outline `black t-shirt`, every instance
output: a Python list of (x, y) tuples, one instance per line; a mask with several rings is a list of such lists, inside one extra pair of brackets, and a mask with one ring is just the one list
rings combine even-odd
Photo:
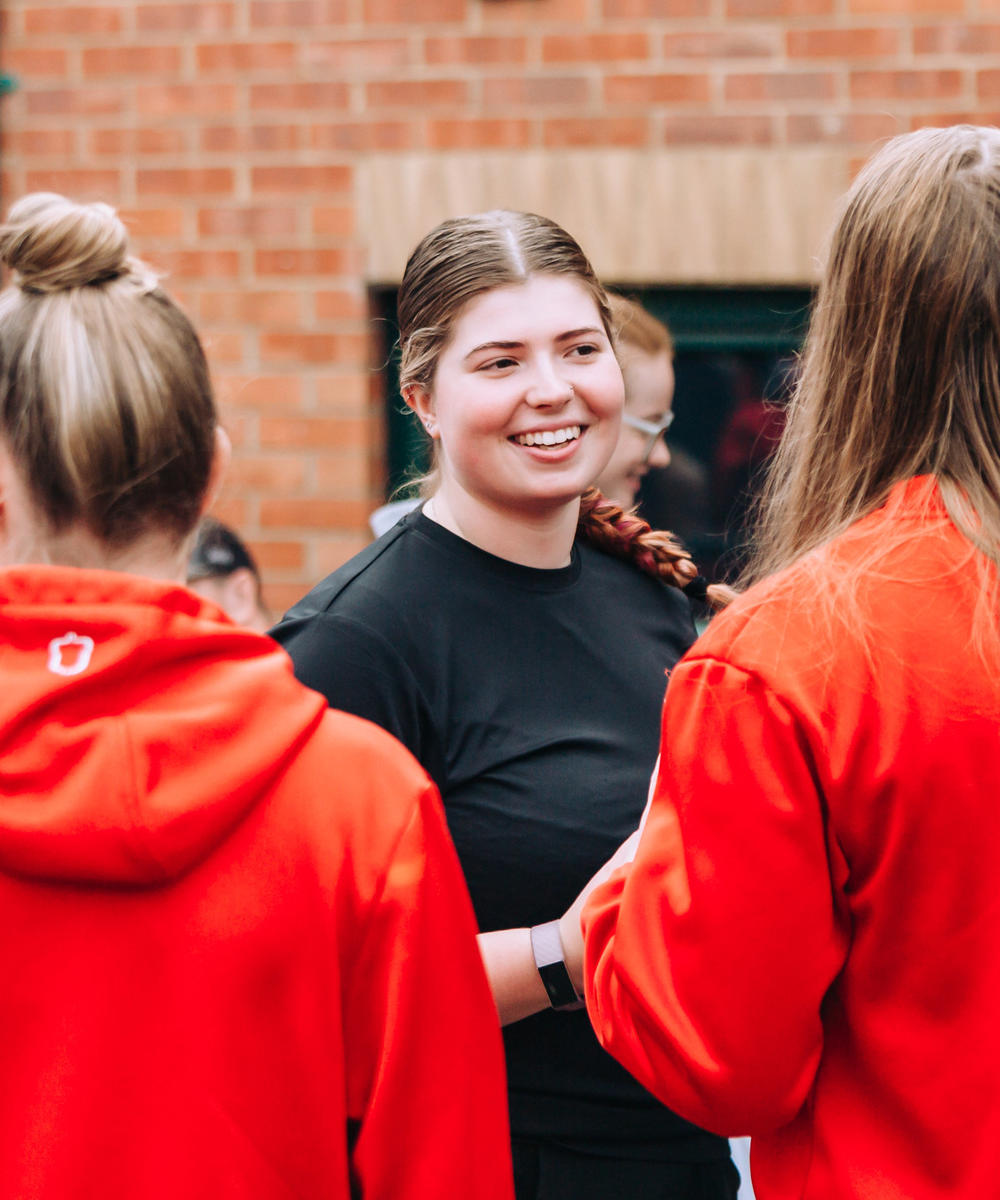
[[(567, 568), (533, 569), (488, 554), (416, 511), (319, 585), (292, 609), (273, 634), (290, 653), (298, 677), (338, 707), (378, 722), (408, 746), (437, 784), (482, 930), (529, 926), (560, 916), (585, 882), (639, 823), (657, 750), (665, 674), (694, 639), (689, 604), (679, 592), (578, 540)], [(514, 1136), (544, 1137), (588, 1151), (662, 1160), (709, 1160), (727, 1155), (727, 1143), (692, 1127), (660, 1105), (600, 1048), (585, 1014), (546, 1011), (505, 1028)]]

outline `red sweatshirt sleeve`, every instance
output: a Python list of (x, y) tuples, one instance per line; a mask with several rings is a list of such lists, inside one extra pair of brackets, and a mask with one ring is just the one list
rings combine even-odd
[(347, 1048), (349, 1114), (358, 1126), (351, 1160), (355, 1185), (362, 1200), (430, 1200), (461, 1197), (471, 1200), (513, 1200), (503, 1048), (497, 1017), (477, 947), (475, 923), (463, 876), (447, 831), (436, 790), (428, 784), (392, 856), (378, 904), (373, 905), (359, 960), (351, 965), (352, 979), (344, 1022), (350, 1038)]
[(846, 955), (845, 933), (835, 905), (822, 805), (807, 732), (778, 696), (753, 675), (713, 658), (683, 660), (671, 678), (664, 707), (660, 770), (650, 814), (634, 862), (595, 892), (583, 915), (588, 1008), (602, 1044), (670, 1108), (705, 1128), (725, 1134), (761, 1133), (786, 1124), (804, 1103), (822, 1050), (821, 1004)]

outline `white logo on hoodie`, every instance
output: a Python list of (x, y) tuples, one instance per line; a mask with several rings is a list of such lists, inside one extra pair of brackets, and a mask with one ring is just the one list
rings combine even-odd
[(48, 670), (55, 674), (65, 676), (74, 676), (84, 671), (89, 666), (94, 648), (93, 638), (70, 631), (61, 637), (53, 639), (48, 645)]

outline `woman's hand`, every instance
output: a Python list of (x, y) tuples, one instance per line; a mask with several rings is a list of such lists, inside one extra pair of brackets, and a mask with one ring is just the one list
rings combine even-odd
[(567, 970), (579, 994), (584, 995), (583, 970), (583, 957), (584, 945), (581, 927), (581, 914), (584, 906), (591, 893), (621, 867), (631, 862), (635, 855), (641, 833), (641, 826), (619, 848), (615, 853), (591, 878), (560, 920), (560, 933)]

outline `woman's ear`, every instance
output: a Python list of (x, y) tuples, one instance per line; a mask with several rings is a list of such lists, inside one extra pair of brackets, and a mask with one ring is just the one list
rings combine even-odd
[(433, 438), (437, 437), (437, 426), (434, 403), (432, 394), (420, 384), (412, 384), (404, 388), (402, 394), (407, 405), (416, 415), (423, 425), (428, 434)]
[(228, 435), (222, 427), (217, 425), (215, 431), (215, 445), (208, 483), (206, 487), (202, 502), (201, 510), (203, 514), (207, 513), (217, 497), (223, 483), (232, 455), (232, 445)]

